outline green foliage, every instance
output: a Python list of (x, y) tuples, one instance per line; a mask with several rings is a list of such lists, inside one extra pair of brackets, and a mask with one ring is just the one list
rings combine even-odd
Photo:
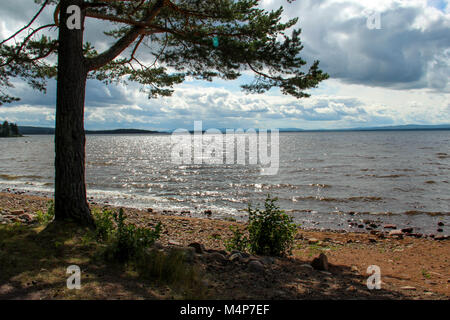
[(111, 237), (114, 232), (113, 212), (107, 209), (101, 210), (94, 209), (92, 212), (96, 228), (95, 229), (95, 238), (102, 241), (107, 241)]
[(244, 252), (248, 250), (249, 246), (249, 241), (248, 239), (243, 232), (240, 231), (240, 229), (234, 226), (230, 226), (230, 229), (233, 233), (233, 237), (230, 239), (225, 240), (225, 246), (228, 251), (231, 251), (236, 250), (242, 252)]
[(265, 206), (264, 210), (254, 209), (249, 205), (247, 210), (249, 214), (249, 221), (247, 226), (248, 236), (245, 236), (237, 227), (233, 231), (233, 237), (225, 243), (228, 250), (233, 250), (246, 251), (242, 249), (246, 249), (255, 254), (264, 255), (281, 256), (291, 252), (297, 229), (297, 225), (293, 223), (293, 218), (286, 214), (275, 204), (277, 198), (272, 199), (269, 194), (265, 201)]
[[(16, 137), (21, 136), (18, 128), (17, 124), (13, 123), (8, 123), (8, 121), (4, 121), (3, 124), (0, 125), (0, 137)], [(1, 97), (0, 99), (1, 101)]]
[[(117, 26), (104, 30), (104, 34), (116, 40), (113, 49), (100, 53), (89, 43), (83, 43), (85, 62), (90, 71), (89, 77), (107, 83), (133, 81), (142, 85), (142, 90), (151, 97), (172, 95), (173, 86), (182, 82), (188, 77), (210, 81), (216, 78), (234, 80), (248, 70), (255, 74), (253, 82), (241, 86), (244, 91), (262, 93), (278, 86), (282, 93), (299, 98), (310, 96), (304, 90), (315, 87), (330, 76), (320, 70), (318, 61), (310, 61), (309, 68), (305, 67), (308, 63), (299, 56), (303, 46), (300, 38), (301, 30), (295, 28), (298, 18), (282, 22), (283, 7), (272, 11), (261, 10), (259, 0), (216, 0), (200, 1), (196, 0), (170, 1), (132, 1), (110, 0), (100, 5), (88, 6), (86, 20), (99, 18)], [(3, 89), (12, 87), (11, 78), (20, 77), (36, 90), (45, 91), (47, 78), (56, 78), (57, 73), (54, 55), (59, 55), (59, 40), (42, 33), (57, 26), (50, 24), (30, 29), (29, 25), (0, 43), (0, 103), (8, 103), (17, 99), (8, 95)], [(61, 3), (56, 0), (34, 0), (42, 6), (38, 16), (45, 7)], [(148, 64), (143, 63), (145, 57), (144, 52), (152, 55), (154, 59)], [(142, 29), (136, 28), (137, 23)]]
[(126, 224), (123, 208), (121, 208), (118, 213), (107, 210), (104, 210), (100, 213), (94, 213), (94, 216), (96, 227), (95, 235), (98, 241), (103, 241), (108, 244), (104, 255), (109, 259), (120, 262), (126, 262), (132, 260), (138, 260), (144, 253), (145, 249), (150, 247), (160, 236), (161, 230), (161, 223), (158, 223), (153, 229), (136, 227), (134, 224)]
[(40, 210), (36, 212), (36, 216), (37, 220), (40, 224), (47, 224), (51, 222), (54, 218), (55, 215), (54, 204), (53, 200), (49, 200), (47, 204), (47, 210), (45, 213)]

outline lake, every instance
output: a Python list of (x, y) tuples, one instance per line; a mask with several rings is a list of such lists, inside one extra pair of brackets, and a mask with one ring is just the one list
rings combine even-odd
[[(115, 205), (162, 210), (187, 211), (193, 216), (204, 216), (204, 210), (211, 210), (215, 218), (231, 217), (245, 220), (246, 214), (244, 210), (249, 202), (260, 207), (268, 194), (279, 197), (278, 205), (306, 228), (321, 228), (355, 230), (348, 223), (368, 219), (384, 223), (394, 223), (400, 226), (415, 226), (419, 232), (436, 233), (436, 226), (439, 221), (445, 222), (444, 234), (448, 234), (446, 229), (450, 224), (450, 131), (373, 131), (369, 132), (314, 132), (280, 133), (279, 146), (279, 169), (277, 175), (260, 175), (260, 165), (224, 164), (174, 164), (171, 160), (171, 135), (87, 135), (87, 172), (88, 194), (95, 202)], [(0, 190), (13, 189), (48, 195), (52, 193), (54, 172), (53, 165), (54, 155), (53, 136), (31, 136), (22, 138), (0, 139)]]

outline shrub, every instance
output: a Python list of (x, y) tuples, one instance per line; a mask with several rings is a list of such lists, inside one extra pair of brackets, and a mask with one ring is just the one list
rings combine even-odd
[(228, 251), (236, 250), (239, 251), (243, 252), (247, 251), (249, 243), (248, 244), (248, 239), (249, 238), (245, 237), (244, 233), (239, 230), (239, 228), (230, 225), (230, 229), (233, 233), (233, 237), (231, 239), (225, 240), (225, 246)]
[(45, 213), (40, 210), (36, 212), (36, 216), (37, 220), (40, 224), (46, 224), (52, 221), (54, 217), (55, 213), (54, 208), (54, 204), (53, 200), (49, 200), (47, 204), (47, 210)]
[(120, 208), (118, 215), (115, 211), (112, 215), (116, 227), (109, 231), (110, 225), (108, 221), (108, 215), (104, 212), (99, 223), (102, 229), (97, 232), (101, 236), (106, 235), (110, 238), (108, 247), (106, 252), (109, 257), (120, 262), (125, 262), (134, 259), (139, 259), (143, 254), (145, 249), (149, 247), (160, 237), (161, 229), (161, 223), (157, 224), (154, 229), (142, 228), (137, 227), (133, 224), (125, 224), (124, 209)]
[(246, 249), (255, 254), (264, 255), (281, 256), (291, 252), (297, 229), (297, 225), (293, 223), (293, 218), (289, 216), (275, 204), (277, 198), (271, 198), (269, 194), (265, 201), (265, 210), (253, 209), (250, 204), (247, 210), (249, 214), (249, 219), (247, 228), (248, 236), (244, 236), (244, 234), (236, 228), (233, 231), (233, 238), (226, 242), (226, 246), (228, 250), (233, 250), (246, 251), (242, 249)]
[(102, 211), (94, 209), (92, 213), (94, 218), (96, 228), (95, 229), (95, 238), (99, 240), (106, 241), (111, 237), (114, 232), (113, 212), (111, 210), (103, 209)]

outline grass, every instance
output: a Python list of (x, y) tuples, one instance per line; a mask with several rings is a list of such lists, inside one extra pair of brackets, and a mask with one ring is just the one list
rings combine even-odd
[[(102, 255), (105, 245), (97, 241), (90, 230), (66, 223), (62, 224), (54, 221), (48, 225), (42, 225), (33, 227), (25, 225), (0, 225), (0, 299), (14, 298), (75, 299), (200, 299), (204, 298), (205, 292), (200, 284), (198, 273), (194, 266), (188, 263), (181, 253), (166, 253), (158, 251), (152, 252), (142, 259), (139, 264), (121, 264), (104, 260)], [(66, 273), (67, 267), (74, 264), (81, 268), (81, 290), (69, 290), (66, 286), (67, 279), (70, 275)], [(2, 286), (11, 290), (2, 290)]]
[(426, 269), (422, 269), (422, 270), (421, 272), (424, 278), (429, 279), (431, 278), (431, 274), (429, 273), (428, 272)]

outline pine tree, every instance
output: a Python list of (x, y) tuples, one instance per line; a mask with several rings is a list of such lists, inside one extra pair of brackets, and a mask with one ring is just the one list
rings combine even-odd
[[(182, 82), (188, 77), (210, 81), (216, 78), (231, 80), (238, 78), (247, 69), (256, 74), (253, 81), (242, 86), (243, 90), (254, 93), (263, 93), (274, 87), (280, 88), (281, 92), (299, 98), (309, 97), (306, 89), (315, 87), (328, 76), (319, 69), (319, 62), (315, 61), (309, 66), (299, 55), (303, 47), (300, 38), (301, 29), (294, 29), (289, 36), (288, 32), (297, 23), (297, 19), (281, 22), (282, 8), (268, 12), (258, 7), (258, 0), (86, 0), (34, 0), (41, 5), (40, 9), (27, 25), (0, 43), (0, 103), (8, 103), (19, 98), (8, 95), (6, 89), (12, 86), (10, 78), (22, 78), (33, 88), (45, 92), (47, 79), (57, 78), (55, 150), (55, 216), (57, 220), (70, 220), (87, 225), (94, 225), (86, 198), (85, 165), (84, 104), (87, 79), (97, 79), (108, 84), (112, 82), (133, 81), (139, 83), (151, 98), (172, 95), (174, 85)], [(114, 23), (115, 28), (104, 32), (116, 41), (106, 50), (100, 53), (89, 43), (83, 41), (85, 19), (95, 19)], [(31, 29), (37, 18), (50, 6), (55, 6), (54, 21)], [(57, 40), (41, 33), (54, 29), (58, 30)], [(77, 23), (77, 8), (80, 8), (80, 28), (70, 28)], [(153, 56), (153, 61), (147, 62), (141, 57), (145, 54)], [(57, 64), (53, 63), (51, 56), (57, 56)]]

